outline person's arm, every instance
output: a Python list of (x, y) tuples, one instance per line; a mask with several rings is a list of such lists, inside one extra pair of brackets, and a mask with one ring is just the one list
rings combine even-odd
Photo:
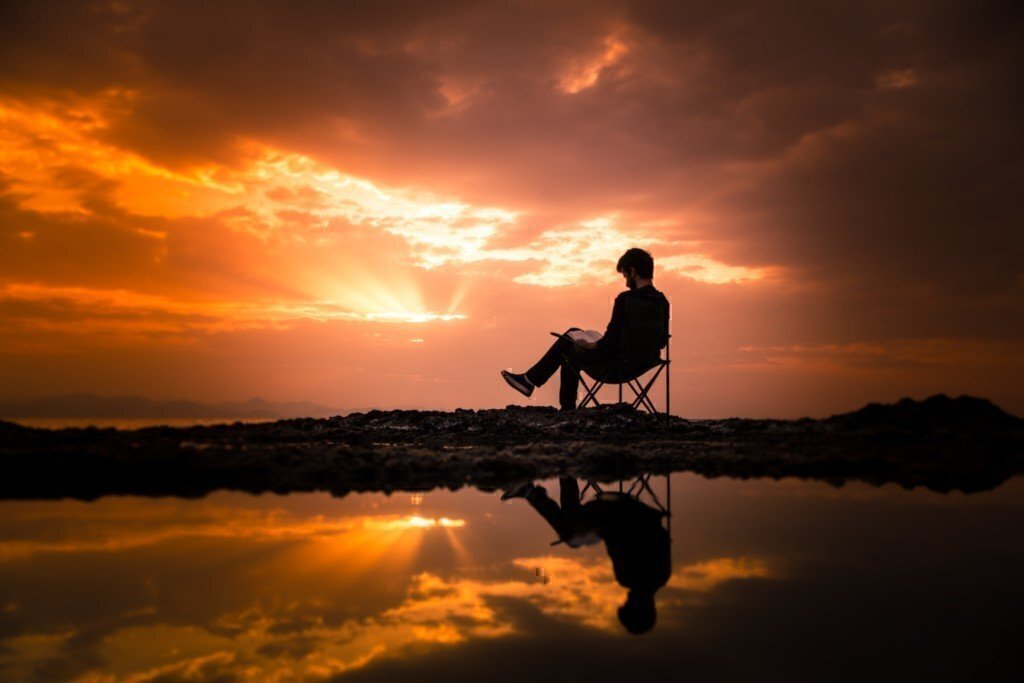
[(616, 298), (613, 308), (612, 315), (605, 332), (601, 339), (596, 342), (593, 347), (598, 350), (601, 354), (610, 356), (614, 355), (618, 352), (621, 339), (624, 313), (623, 311), (622, 294)]

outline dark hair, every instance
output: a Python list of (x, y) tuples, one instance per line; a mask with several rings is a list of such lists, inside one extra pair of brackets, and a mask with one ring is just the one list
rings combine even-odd
[(616, 267), (617, 272), (624, 273), (627, 269), (631, 268), (635, 269), (637, 275), (642, 278), (647, 279), (653, 278), (654, 268), (654, 261), (652, 256), (645, 250), (638, 248), (630, 248), (620, 258)]
[(625, 603), (619, 608), (617, 613), (620, 621), (627, 631), (634, 635), (641, 635), (651, 630), (656, 622), (656, 611), (653, 594), (634, 590), (630, 590)]

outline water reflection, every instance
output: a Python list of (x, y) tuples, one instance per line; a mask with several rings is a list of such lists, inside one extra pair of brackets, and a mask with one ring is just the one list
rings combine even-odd
[[(863, 487), (844, 490), (799, 482), (744, 482), (676, 476), (671, 483), (658, 477), (607, 484), (571, 480), (542, 482), (524, 499), (501, 503), (497, 494), (471, 490), (332, 498), (326, 495), (254, 496), (224, 493), (201, 500), (107, 498), (94, 502), (0, 502), (0, 680), (211, 680), (388, 679), (405, 675), (515, 681), (516, 663), (535, 656), (547, 664), (532, 676), (614, 678), (633, 672), (640, 656), (651, 673), (714, 671), (718, 677), (823, 673), (837, 652), (868, 645), (863, 639), (902, 633), (908, 664), (920, 665), (917, 636), (931, 648), (955, 639), (976, 654), (998, 646), (999, 616), (1016, 613), (1021, 605), (1005, 598), (1023, 566), (1019, 544), (1021, 487), (973, 499)], [(654, 621), (627, 613), (636, 603), (657, 608), (657, 625), (639, 640), (626, 632), (644, 630)], [(802, 656), (781, 656), (799, 642)]]
[[(555, 544), (564, 543), (575, 549), (603, 541), (613, 566), (615, 580), (628, 590), (626, 600), (617, 610), (618, 618), (626, 630), (638, 636), (652, 629), (656, 621), (655, 593), (666, 584), (671, 574), (670, 535), (662, 520), (670, 517), (670, 511), (662, 506), (650, 486), (650, 475), (642, 475), (625, 492), (621, 481), (619, 491), (604, 491), (597, 482), (587, 482), (587, 489), (594, 489), (594, 497), (584, 502), (576, 478), (563, 476), (559, 479), (560, 505), (551, 500), (543, 486), (531, 483), (506, 492), (502, 499), (523, 498), (546, 521), (559, 536)], [(640, 500), (645, 492), (659, 507), (651, 506)]]

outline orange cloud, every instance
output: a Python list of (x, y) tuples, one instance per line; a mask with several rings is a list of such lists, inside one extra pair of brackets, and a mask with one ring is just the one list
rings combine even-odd
[(208, 508), (201, 510), (202, 516), (187, 522), (169, 523), (162, 515), (137, 528), (125, 530), (119, 517), (105, 518), (101, 516), (91, 520), (91, 524), (80, 526), (80, 533), (74, 537), (55, 540), (22, 540), (0, 541), (0, 562), (19, 560), (45, 553), (71, 554), (104, 552), (113, 553), (183, 539), (217, 538), (224, 539), (243, 539), (259, 542), (276, 542), (292, 539), (343, 541), (347, 547), (374, 543), (374, 535), (431, 530), (461, 529), (467, 525), (464, 519), (444, 517), (435, 518), (416, 515), (365, 515), (331, 519), (318, 516), (302, 521), (289, 521), (278, 511), (262, 512), (255, 510)]
[(591, 56), (575, 59), (564, 75), (559, 80), (559, 88), (568, 94), (575, 94), (594, 86), (604, 70), (616, 64), (629, 51), (629, 47), (622, 39), (615, 35), (611, 35), (602, 40), (601, 51), (595, 56)]
[[(612, 255), (638, 244), (659, 246), (662, 269), (711, 283), (761, 279), (762, 271), (721, 264), (702, 254), (671, 254), (680, 247), (638, 231), (626, 232), (615, 227), (613, 217), (582, 221), (578, 227), (547, 229), (532, 241), (517, 247), (495, 248), (490, 243), (516, 223), (520, 212), (496, 207), (479, 207), (424, 191), (381, 187), (366, 179), (351, 176), (305, 156), (281, 151), (250, 141), (238, 141), (248, 160), (238, 168), (212, 165), (183, 172), (168, 170), (103, 142), (98, 136), (106, 126), (103, 111), (116, 107), (130, 107), (131, 94), (117, 91), (102, 95), (95, 102), (67, 112), (51, 102), (32, 106), (16, 101), (6, 102), (0, 112), (9, 124), (5, 141), (11, 143), (3, 158), (17, 179), (13, 186), (22, 208), (36, 211), (91, 213), (73, 188), (62, 187), (52, 171), (56, 167), (83, 168), (114, 184), (114, 200), (128, 212), (165, 218), (214, 217), (233, 230), (246, 232), (264, 241), (297, 241), (323, 247), (336, 242), (335, 225), (363, 225), (404, 239), (415, 264), (428, 269), (447, 264), (467, 264), (483, 261), (540, 262), (541, 270), (528, 271), (515, 279), (525, 284), (560, 286), (576, 284)], [(167, 231), (136, 227), (138, 234), (166, 241)], [(40, 139), (45, 139), (51, 157), (40, 151)]]
[[(161, 675), (188, 676), (202, 671), (241, 676), (258, 671), (260, 680), (304, 678), (321, 679), (358, 669), (385, 658), (414, 657), (432, 649), (457, 646), (470, 640), (506, 637), (517, 633), (517, 625), (490, 602), (495, 597), (526, 601), (549, 616), (591, 628), (620, 632), (615, 610), (622, 603), (624, 590), (615, 581), (606, 562), (581, 562), (564, 556), (514, 559), (515, 567), (545, 570), (551, 581), (446, 579), (427, 572), (412, 576), (404, 600), (398, 605), (366, 618), (331, 625), (307, 605), (256, 606), (219, 617), (213, 629), (159, 624), (121, 628), (106, 637), (98, 650), (106, 661), (135, 663), (128, 680), (146, 681)], [(688, 595), (708, 593), (727, 581), (771, 576), (764, 564), (755, 560), (722, 558), (682, 568), (672, 578), (668, 586), (682, 588)], [(25, 659), (53, 649), (69, 635), (55, 634), (11, 641), (12, 648)], [(278, 627), (296, 623), (302, 624), (298, 629)], [(170, 652), (165, 644), (176, 644)]]
[[(657, 258), (657, 283), (673, 299), (681, 372), (702, 373), (697, 384), (677, 383), (673, 403), (691, 415), (805, 415), (928, 391), (983, 393), (1020, 412), (1022, 290), (1017, 110), (1004, 94), (1018, 88), (1013, 33), (975, 4), (936, 14), (914, 4), (861, 3), (840, 21), (824, 6), (785, 17), (764, 3), (717, 4), (699, 10), (682, 3), (543, 3), (511, 7), (459, 3), (440, 9), (414, 2), (384, 15), (341, 6), (324, 11), (254, 0), (242, 10), (230, 4), (102, 2), (20, 7), (3, 21), (0, 137), (0, 286), (50, 288), (58, 297), (8, 296), (0, 305), (5, 392), (126, 391), (202, 398), (212, 388), (242, 399), (251, 391), (342, 405), (366, 383), (343, 372), (390, 369), (394, 355), (359, 354), (382, 321), (417, 324), (418, 355), (392, 374), (439, 378), (454, 387), (445, 395), (396, 382), (371, 398), (379, 406), (496, 406), (509, 400), (502, 386), (486, 382), (497, 365), (535, 361), (535, 328), (602, 327), (618, 280), (611, 266), (623, 246), (648, 245)], [(928, 377), (891, 370), (866, 379), (850, 365), (821, 363), (808, 352), (757, 365), (740, 348), (890, 345), (914, 339), (994, 344), (1009, 373), (945, 364)], [(766, 30), (778, 38), (755, 54), (749, 49)], [(228, 377), (224, 357), (252, 360)], [(311, 349), (320, 349), (318, 373), (307, 369)], [(157, 376), (171, 362), (190, 371)], [(975, 35), (967, 51), (954, 35)], [(118, 353), (85, 355), (99, 344)]]
[[(160, 599), (166, 577), (146, 586), (139, 604), (108, 616), (108, 623), (88, 641), (90, 657), (76, 680), (148, 680), (161, 676), (227, 676), (264, 680), (319, 679), (366, 666), (381, 659), (413, 657), (476, 640), (502, 638), (521, 633), (524, 626), (507, 607), (509, 601), (524, 602), (551, 619), (584, 628), (620, 634), (616, 611), (627, 591), (615, 581), (609, 560), (599, 550), (533, 557), (509, 557), (470, 573), (414, 570), (420, 544), (429, 536), (463, 554), (459, 566), (473, 558), (461, 544), (472, 523), (458, 515), (426, 512), (421, 498), (409, 497), (417, 515), (401, 511), (378, 514), (341, 514), (342, 501), (318, 497), (314, 509), (332, 509), (333, 513), (310, 513), (309, 500), (295, 509), (276, 507), (286, 502), (225, 495), (203, 501), (107, 499), (94, 503), (9, 502), (7, 514), (33, 533), (0, 543), (0, 560), (9, 570), (78, 560), (85, 566), (94, 554), (190, 565), (203, 552), (182, 552), (182, 548), (234, 547), (242, 563), (218, 562), (214, 579), (240, 583), (242, 591), (224, 590), (227, 600), (213, 600), (208, 609), (191, 612), (192, 621), (165, 618), (166, 602)], [(776, 576), (778, 572), (757, 557), (720, 557), (678, 567), (658, 597), (659, 603), (685, 606), (710, 595), (727, 582)], [(3, 638), (4, 648), (18, 671), (29, 671), (38, 663), (66, 656), (83, 631), (64, 627)], [(268, 586), (311, 586), (311, 591), (262, 591)], [(24, 608), (13, 602), (4, 608), (13, 615)]]

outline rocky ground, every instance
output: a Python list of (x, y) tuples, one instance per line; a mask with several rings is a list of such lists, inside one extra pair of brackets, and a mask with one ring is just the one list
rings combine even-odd
[(449, 411), (374, 411), (341, 417), (184, 428), (39, 430), (0, 421), (0, 498), (91, 498), (112, 494), (201, 496), (218, 489), (264, 492), (327, 491), (339, 496), (351, 491), (386, 491), (474, 485), (490, 489), (527, 479), (569, 474), (603, 480), (646, 472), (691, 471), (705, 476), (818, 478), (839, 484), (851, 480), (971, 492), (990, 489), (1024, 469), (1024, 422), (981, 398), (936, 396), (924, 401), (904, 400), (892, 405), (871, 404), (861, 410), (821, 420), (691, 420), (650, 416), (620, 404), (570, 413), (540, 407)]

